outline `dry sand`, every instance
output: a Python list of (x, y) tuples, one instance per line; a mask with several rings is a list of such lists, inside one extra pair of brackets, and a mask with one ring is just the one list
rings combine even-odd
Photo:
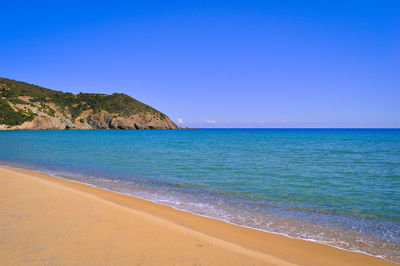
[(296, 264), (305, 265), (395, 265), (387, 261), (359, 253), (354, 253), (307, 241), (294, 239), (237, 226), (222, 221), (199, 216), (147, 201), (35, 172), (4, 167), (0, 167), (0, 265), (32, 264), (37, 265), (170, 265), (290, 265)]

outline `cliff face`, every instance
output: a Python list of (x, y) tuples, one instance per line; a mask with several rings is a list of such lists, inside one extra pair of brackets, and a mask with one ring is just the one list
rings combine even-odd
[(64, 93), (17, 81), (0, 78), (0, 130), (21, 130), (70, 129), (175, 129), (180, 128), (164, 114), (147, 105), (136, 100), (127, 95), (115, 93), (111, 95), (82, 93), (78, 94)]

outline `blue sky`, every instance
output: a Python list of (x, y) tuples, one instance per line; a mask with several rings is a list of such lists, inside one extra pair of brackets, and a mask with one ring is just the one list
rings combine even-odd
[(78, 92), (123, 92), (164, 112), (182, 126), (199, 127), (400, 127), (400, 1), (125, 1), (97, 1), (81, 3), (77, 1), (2, 1), (0, 21), (0, 76), (28, 82), (63, 91)]

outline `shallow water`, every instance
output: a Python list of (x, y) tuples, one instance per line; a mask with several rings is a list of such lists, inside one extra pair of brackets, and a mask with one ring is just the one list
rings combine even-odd
[(267, 231), (320, 242), (350, 250), (363, 252), (400, 262), (400, 130), (386, 129), (205, 129), (199, 130), (107, 131), (0, 131), (0, 164), (37, 170), (147, 199), (192, 212)]

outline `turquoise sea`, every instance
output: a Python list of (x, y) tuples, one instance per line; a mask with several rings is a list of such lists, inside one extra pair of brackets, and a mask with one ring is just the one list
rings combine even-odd
[(362, 252), (392, 260), (400, 263), (400, 130), (396, 129), (203, 129), (199, 130), (141, 130), (124, 131), (120, 130), (66, 131), (0, 131), (0, 164), (40, 171), (139, 197), (198, 214), (212, 217), (240, 225), (323, 243), (348, 250)]

